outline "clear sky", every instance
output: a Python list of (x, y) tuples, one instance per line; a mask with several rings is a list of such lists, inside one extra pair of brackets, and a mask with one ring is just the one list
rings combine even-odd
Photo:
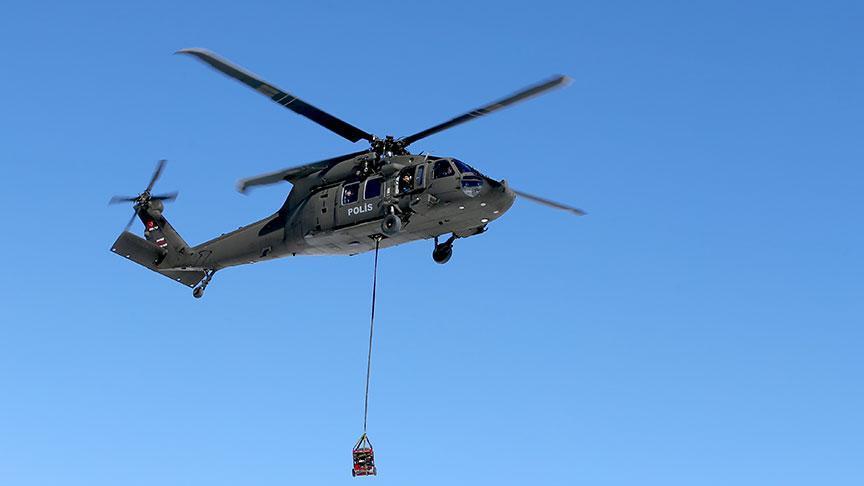
[(3, 215), (0, 347), (0, 485), (23, 486), (337, 485), (352, 482), (350, 450), (361, 431), (372, 256), (293, 258), (218, 273), (204, 298), (107, 251), (132, 212), (128, 207), (105, 205), (111, 195), (141, 192), (159, 158), (170, 160), (157, 190), (181, 190), (165, 215), (193, 245), (264, 216), (280, 206), (290, 186), (276, 185), (242, 197), (232, 186), (243, 177), (361, 149), (187, 57), (171, 55), (183, 47), (208, 47), (370, 133), (409, 134), (556, 73), (572, 75), (573, 85), (420, 142), (414, 149), (458, 157), (515, 187), (583, 207), (590, 214), (582, 219), (521, 201), (482, 236), (458, 241), (450, 264), (434, 265), (429, 241), (382, 252), (369, 430), (381, 468), (375, 484), (794, 485), (864, 485), (864, 283), (864, 62), (864, 9), (861, 2), (179, 2), (15, 2), (4, 3), (0, 19), (2, 190)]

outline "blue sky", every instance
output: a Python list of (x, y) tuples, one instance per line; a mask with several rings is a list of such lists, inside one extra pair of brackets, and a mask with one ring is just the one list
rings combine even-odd
[(572, 75), (572, 86), (422, 141), (414, 148), (463, 159), (511, 185), (585, 208), (590, 216), (577, 218), (521, 201), (483, 236), (458, 241), (450, 264), (434, 265), (428, 241), (382, 252), (369, 430), (381, 469), (376, 484), (839, 485), (863, 483), (864, 249), (862, 5), (858, 2), (200, 2), (156, 2), (141, 7), (110, 2), (17, 2), (4, 6), (0, 24), (4, 220), (0, 360), (0, 483), (18, 486), (348, 484), (351, 447), (361, 431), (372, 255), (289, 259), (220, 272), (200, 302), (185, 288), (118, 258), (107, 250), (131, 214), (129, 208), (105, 206), (110, 195), (142, 191), (158, 158), (170, 160), (157, 189), (182, 191), (165, 215), (192, 244), (264, 216), (283, 203), (287, 184), (238, 195), (232, 187), (239, 178), (356, 150), (355, 146), (173, 51), (206, 46), (369, 132), (404, 136), (556, 73)]

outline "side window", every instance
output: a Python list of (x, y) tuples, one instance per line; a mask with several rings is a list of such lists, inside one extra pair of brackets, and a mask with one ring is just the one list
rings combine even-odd
[(365, 184), (364, 197), (366, 199), (371, 199), (379, 197), (381, 195), (381, 191), (382, 179), (377, 177), (368, 179)]
[(454, 170), (448, 159), (443, 159), (437, 161), (434, 166), (433, 171), (433, 178), (435, 179), (447, 177), (454, 175)]
[(420, 188), (424, 188), (425, 165), (418, 165), (415, 180), (415, 187)]
[(347, 184), (343, 187), (342, 200), (342, 204), (350, 204), (358, 201), (359, 194), (359, 189), (360, 183), (356, 181), (355, 183)]

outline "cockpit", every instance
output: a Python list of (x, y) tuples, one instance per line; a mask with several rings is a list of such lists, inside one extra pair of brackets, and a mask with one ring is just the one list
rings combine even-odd
[(456, 166), (460, 173), (465, 174), (473, 174), (478, 176), (482, 175), (478, 170), (463, 162), (455, 158), (451, 160), (455, 166)]
[(453, 158), (454, 159), (439, 159), (435, 164), (433, 168), (433, 176), (435, 179), (447, 177), (451, 176), (455, 174), (454, 167), (455, 166), (461, 174), (471, 174), (479, 176), (483, 176), (480, 172), (469, 165), (457, 159)]
[(484, 177), (479, 171), (458, 159), (451, 159), (452, 163), (462, 175), (461, 187), (464, 194), (472, 198), (478, 196), (482, 190), (484, 182)]

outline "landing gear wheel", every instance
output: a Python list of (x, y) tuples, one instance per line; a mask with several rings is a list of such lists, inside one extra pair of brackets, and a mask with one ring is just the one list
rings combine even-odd
[(205, 276), (202, 280), (193, 290), (193, 297), (197, 299), (203, 297), (205, 289), (209, 284), (212, 278), (215, 273), (215, 270), (205, 270)]
[(440, 246), (436, 246), (432, 253), (432, 257), (435, 262), (439, 264), (445, 264), (449, 261), (452, 256), (452, 246), (448, 245), (442, 245)]
[(381, 229), (384, 234), (388, 236), (393, 236), (399, 233), (401, 230), (402, 223), (400, 218), (396, 215), (391, 213), (384, 217), (381, 223)]
[(444, 264), (448, 262), (452, 256), (452, 246), (457, 237), (454, 233), (443, 243), (439, 244), (437, 235), (434, 240), (435, 244), (432, 255), (434, 261), (439, 264)]

